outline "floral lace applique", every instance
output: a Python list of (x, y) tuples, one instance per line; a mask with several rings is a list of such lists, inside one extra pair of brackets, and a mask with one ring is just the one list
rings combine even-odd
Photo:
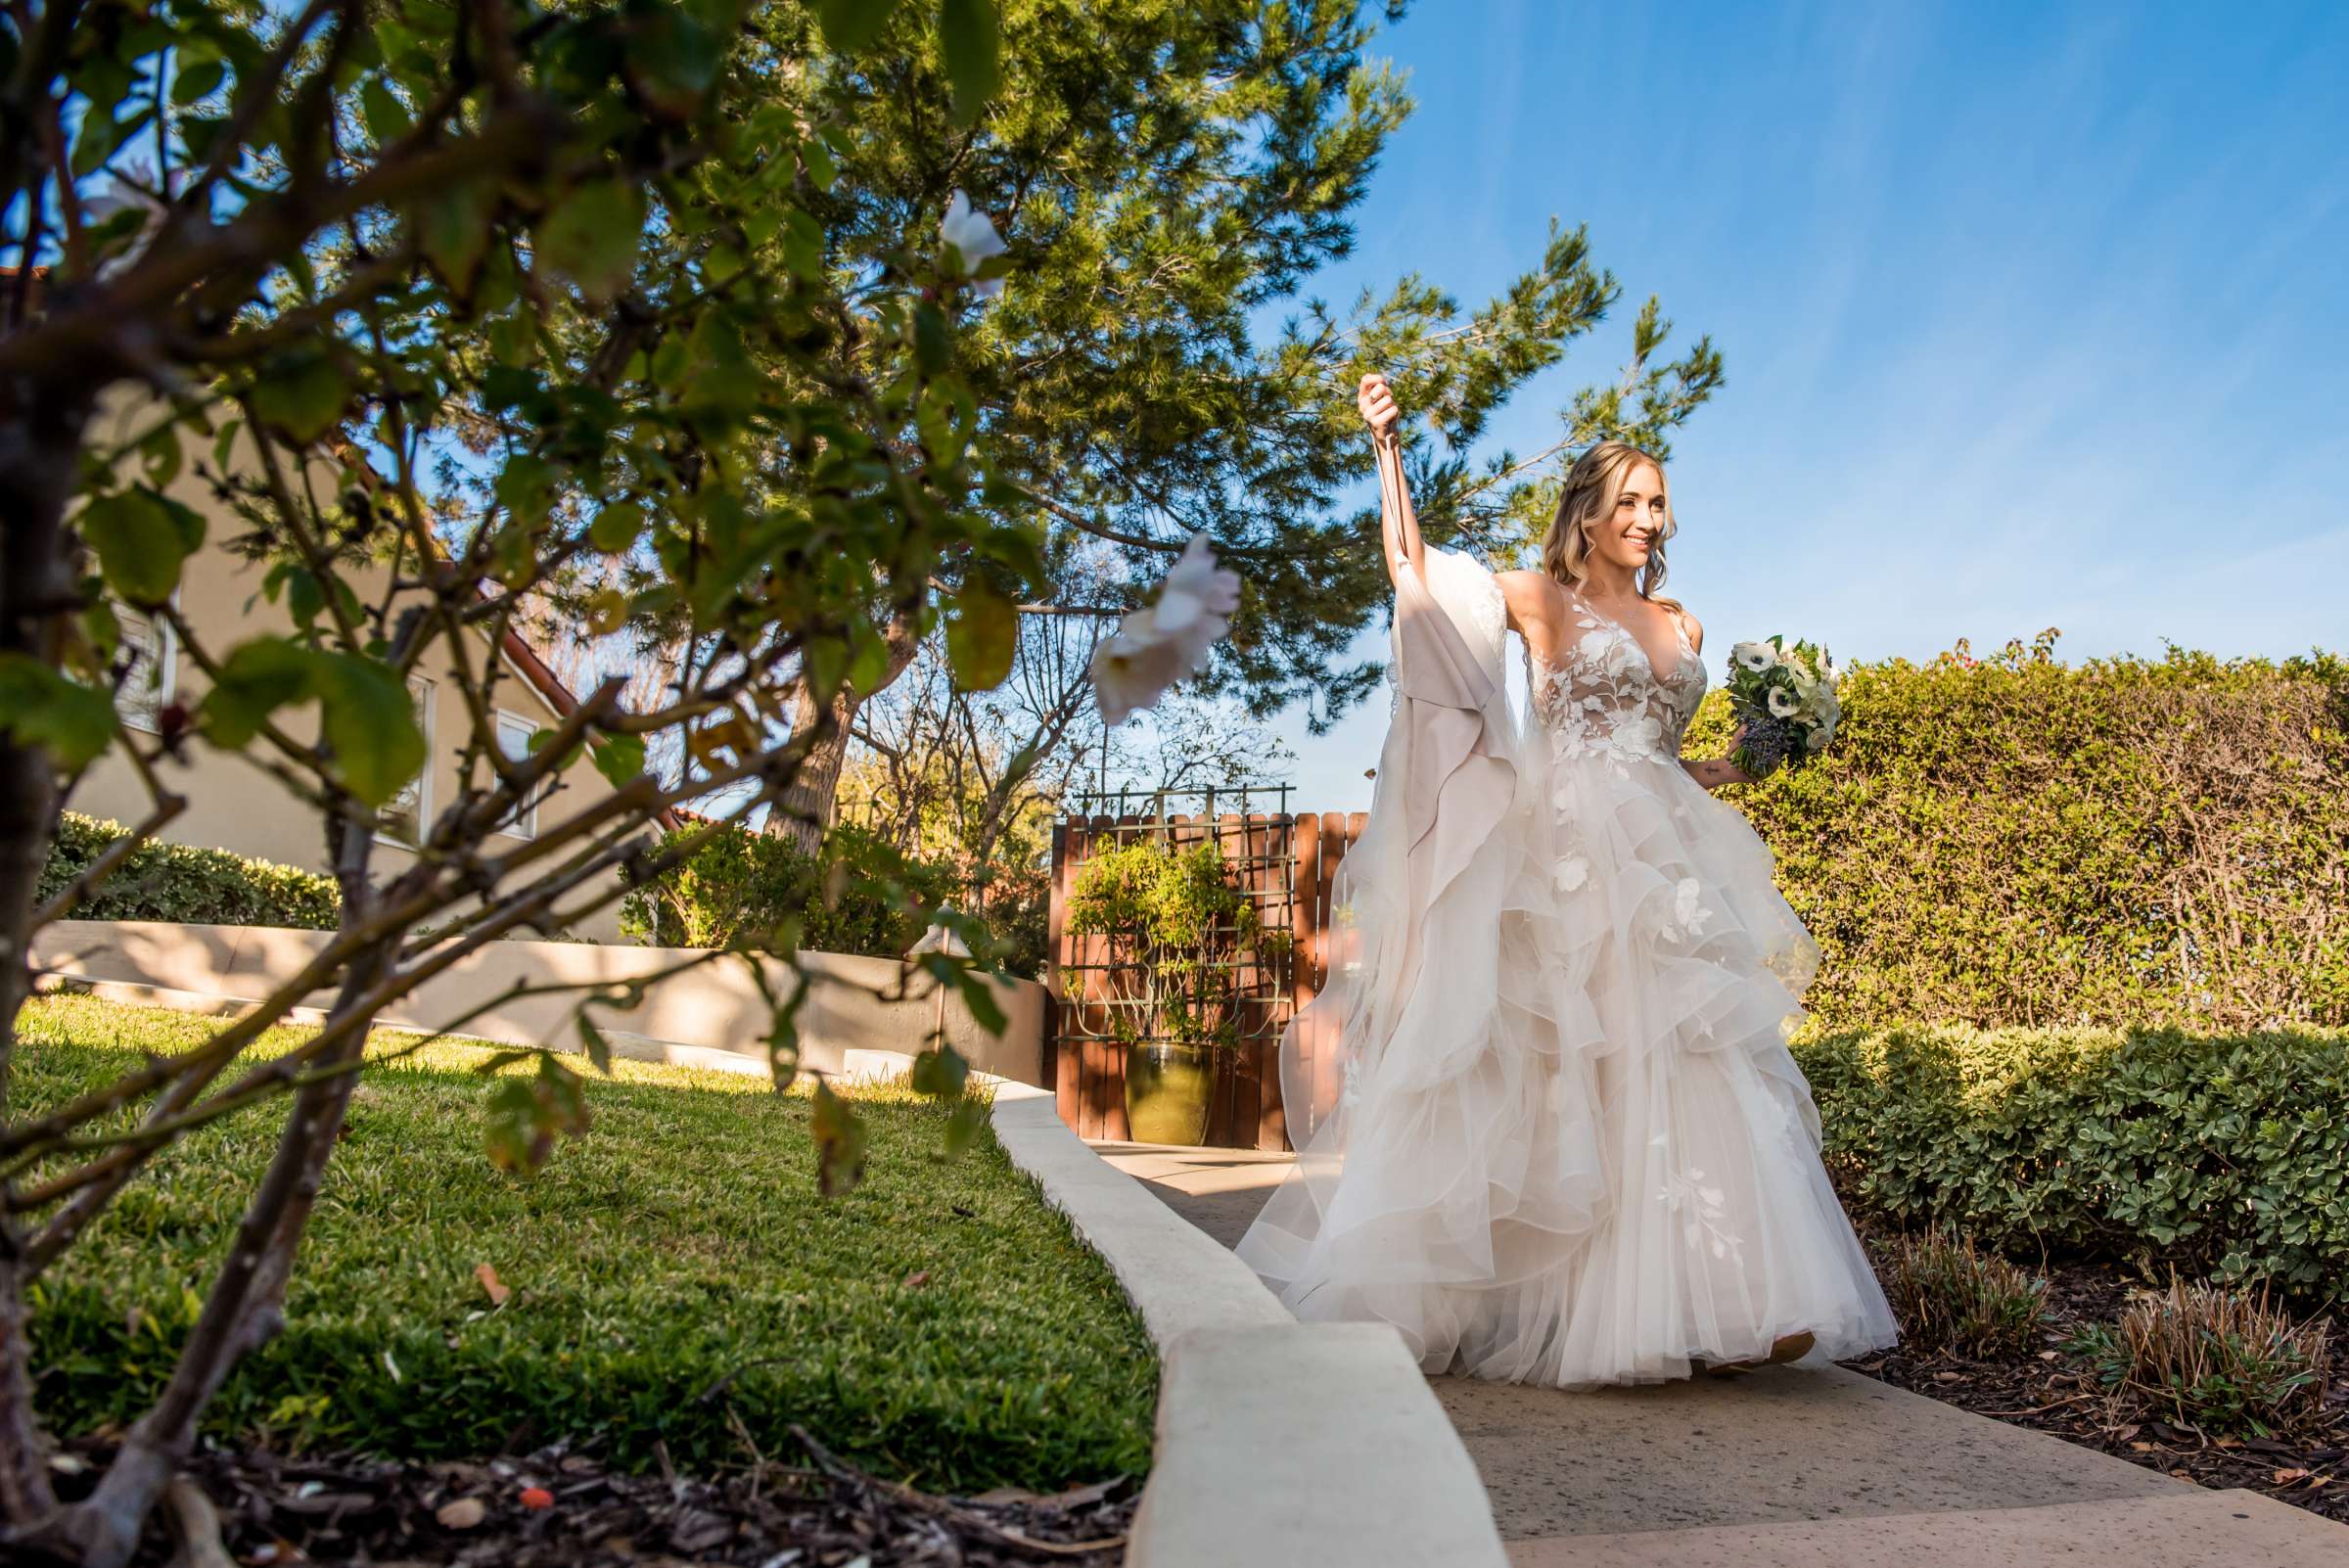
[(1697, 877), (1681, 877), (1675, 885), (1672, 912), (1658, 921), (1659, 933), (1668, 940), (1696, 939), (1716, 912), (1700, 903), (1702, 888)]
[(1726, 1192), (1717, 1185), (1708, 1184), (1703, 1171), (1690, 1168), (1671, 1175), (1657, 1196), (1670, 1211), (1682, 1217), (1682, 1237), (1687, 1246), (1708, 1250), (1714, 1258), (1741, 1262), (1741, 1239), (1727, 1227)]
[(1678, 658), (1671, 671), (1659, 677), (1641, 645), (1629, 629), (1573, 600), (1576, 634), (1568, 640), (1556, 666), (1525, 646), (1534, 714), (1548, 734), (1553, 760), (1594, 757), (1607, 761), (1619, 775), (1628, 776), (1627, 762), (1677, 760), (1682, 734), (1706, 687), (1704, 666), (1688, 646), (1683, 624), (1675, 617)]

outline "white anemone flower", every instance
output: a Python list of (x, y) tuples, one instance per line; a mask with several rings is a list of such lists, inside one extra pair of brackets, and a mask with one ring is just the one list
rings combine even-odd
[(1203, 668), (1212, 644), (1223, 635), (1240, 600), (1237, 573), (1218, 567), (1205, 532), (1194, 534), (1163, 583), (1155, 601), (1124, 617), (1118, 630), (1096, 647), (1090, 667), (1103, 722), (1114, 726), (1135, 711), (1153, 706), (1171, 685)]
[(1773, 716), (1782, 718), (1790, 717), (1801, 710), (1802, 702), (1798, 695), (1785, 687), (1773, 685), (1768, 692), (1768, 708)]
[(1775, 650), (1767, 642), (1748, 641), (1735, 644), (1731, 651), (1732, 660), (1739, 668), (1756, 672), (1766, 671), (1773, 668), (1778, 662)]
[[(941, 227), (941, 239), (956, 253), (964, 275), (973, 274), (986, 259), (1004, 253), (1007, 248), (997, 233), (990, 216), (973, 208), (966, 193), (958, 189), (952, 191), (948, 208)], [(977, 280), (973, 290), (982, 298), (990, 298), (1002, 290), (1003, 279)]]

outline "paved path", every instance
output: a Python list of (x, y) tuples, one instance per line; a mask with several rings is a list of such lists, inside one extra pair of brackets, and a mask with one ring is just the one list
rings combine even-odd
[[(1523, 1568), (1890, 1568), (1929, 1562), (2131, 1568), (2346, 1568), (2349, 1528), (2244, 1491), (2210, 1491), (2048, 1436), (1973, 1414), (1832, 1366), (1767, 1368), (1744, 1376), (1581, 1394), (1445, 1376), (1429, 1380), (1479, 1470), (1513, 1563)], [(1236, 1242), (1290, 1164), (1283, 1154), (1093, 1141), (1096, 1150), (1227, 1247)]]

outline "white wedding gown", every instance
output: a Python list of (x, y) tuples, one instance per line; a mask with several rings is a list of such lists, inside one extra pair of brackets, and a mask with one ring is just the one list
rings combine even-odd
[(1681, 636), (1674, 667), (1657, 671), (1633, 634), (1575, 598), (1568, 642), (1554, 669), (1526, 653), (1532, 711), (1521, 734), (1503, 694), (1504, 606), (1493, 576), (1467, 556), (1431, 550), (1425, 582), (1405, 569), (1396, 596), (1396, 705), (1365, 830), (1339, 869), (1327, 982), (1281, 1040), (1284, 1109), (1299, 1158), (1236, 1250), (1301, 1319), (1382, 1319), (1395, 1325), (1426, 1370), (1573, 1388), (1686, 1377), (1691, 1364), (1765, 1357), (1783, 1334), (1814, 1333), (1813, 1359), (1848, 1357), (1894, 1343), (1896, 1322), (1819, 1160), (1818, 1110), (1785, 1043), (1819, 950), (1773, 882), (1771, 852), (1739, 812), (1708, 793), (1675, 760), (1705, 684), (1705, 668)]

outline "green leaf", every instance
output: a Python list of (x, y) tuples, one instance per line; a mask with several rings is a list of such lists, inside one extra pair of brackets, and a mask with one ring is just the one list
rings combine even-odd
[(887, 642), (868, 623), (860, 621), (852, 626), (852, 655), (847, 677), (852, 689), (860, 697), (869, 697), (879, 690), (888, 678), (889, 649)]
[(949, 1118), (944, 1138), (943, 1155), (947, 1160), (957, 1159), (973, 1146), (986, 1123), (988, 1108), (982, 1100), (972, 1096), (959, 1102)]
[(898, 0), (816, 0), (816, 9), (826, 42), (837, 53), (855, 53), (869, 46), (878, 37)]
[(204, 523), (200, 513), (139, 486), (92, 500), (76, 518), (76, 529), (97, 555), (106, 581), (120, 597), (143, 609), (166, 604), (178, 582), (185, 557), (204, 542)]
[(380, 77), (370, 76), (361, 89), (361, 115), (369, 131), (379, 146), (387, 146), (406, 135), (413, 126), (412, 117), (406, 108)]
[(633, 545), (642, 531), (646, 516), (643, 506), (631, 501), (622, 501), (603, 508), (589, 528), (589, 540), (597, 549), (610, 554), (623, 553)]
[(576, 1028), (585, 1053), (596, 1068), (607, 1076), (611, 1074), (611, 1047), (609, 1039), (583, 1009), (576, 1016)]
[(640, 247), (645, 216), (644, 193), (633, 181), (616, 178), (594, 181), (577, 187), (562, 200), (539, 225), (535, 241), (539, 259), (569, 278), (591, 300), (608, 300), (625, 288), (632, 275)]
[(0, 652), (0, 731), (13, 735), (20, 745), (43, 747), (59, 769), (69, 771), (80, 768), (104, 753), (114, 734), (115, 715), (107, 692), (75, 682), (26, 655)]
[(335, 754), (339, 773), (351, 794), (370, 807), (380, 807), (400, 793), (425, 764), (427, 749), (405, 682), (388, 666), (346, 654), (325, 653), (315, 656), (313, 679), (321, 704), (324, 735)]
[(70, 172), (77, 178), (93, 174), (121, 144), (137, 133), (152, 116), (152, 108), (141, 110), (125, 120), (116, 120), (111, 112), (94, 105), (82, 119), (69, 160)]
[(537, 1100), (528, 1080), (510, 1077), (499, 1080), (486, 1100), (484, 1132), (485, 1152), (492, 1165), (502, 1171), (526, 1175), (535, 1173), (551, 1149), (551, 1140), (539, 1129)]
[(946, 627), (946, 650), (956, 682), (967, 691), (989, 690), (1000, 684), (1010, 672), (1017, 642), (1018, 615), (1016, 607), (984, 578), (975, 578), (965, 584), (955, 596)]
[(831, 190), (837, 177), (837, 163), (829, 149), (821, 141), (806, 141), (802, 144), (801, 155), (811, 181), (818, 191), (827, 192)]
[(943, 1045), (926, 1049), (916, 1056), (909, 1073), (910, 1086), (917, 1092), (947, 1100), (959, 1098), (963, 1092), (969, 1074), (969, 1063), (949, 1046)]
[(175, 107), (185, 107), (206, 97), (220, 85), (225, 75), (225, 65), (219, 59), (197, 61), (185, 66), (174, 78), (170, 98)]
[(274, 363), (255, 384), (251, 394), (254, 414), (298, 443), (308, 443), (321, 436), (339, 420), (352, 391), (337, 358), (322, 349), (288, 355)]
[(719, 38), (679, 7), (669, 6), (652, 13), (633, 29), (621, 63), (630, 84), (654, 113), (678, 121), (696, 115), (719, 75), (725, 51)]
[(968, 125), (999, 88), (999, 38), (996, 13), (991, 0), (942, 0), (940, 24), (943, 53), (953, 95), (952, 115), (957, 123)]
[(214, 743), (230, 750), (249, 744), (274, 711), (305, 699), (313, 691), (314, 654), (282, 637), (261, 637), (237, 646), (222, 663), (219, 676), (205, 697), (199, 714), (206, 733)]
[(865, 1167), (868, 1138), (867, 1129), (849, 1103), (833, 1093), (828, 1084), (819, 1079), (815, 1090), (811, 1124), (818, 1154), (818, 1181), (820, 1194), (827, 1199), (843, 1195), (860, 1180)]
[(489, 180), (479, 180), (449, 184), (425, 195), (409, 214), (425, 257), (452, 293), (470, 299), (489, 243), (496, 210), (496, 190)]
[(617, 788), (624, 785), (643, 774), (645, 767), (645, 745), (641, 738), (630, 734), (606, 736), (592, 751), (592, 760), (599, 773)]
[(999, 1037), (1009, 1022), (991, 989), (981, 975), (966, 970), (958, 980), (965, 1003), (977, 1024), (990, 1035)]

